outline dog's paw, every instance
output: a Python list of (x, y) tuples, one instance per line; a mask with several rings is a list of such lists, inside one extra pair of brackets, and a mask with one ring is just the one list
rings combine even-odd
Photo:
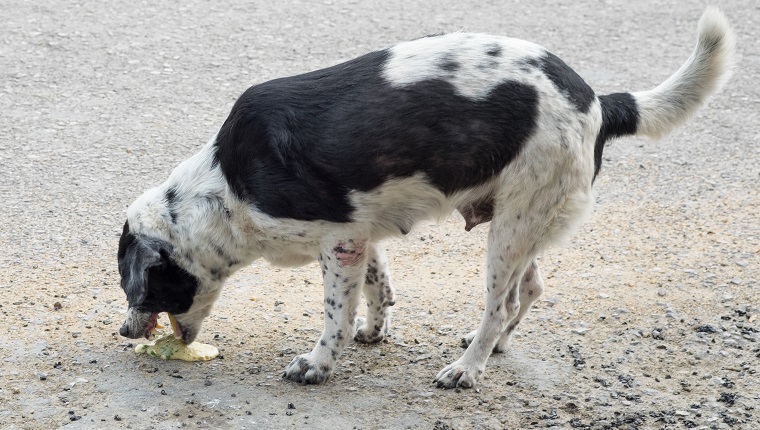
[(332, 372), (332, 368), (326, 364), (313, 362), (309, 354), (303, 354), (294, 358), (286, 368), (282, 377), (302, 384), (319, 384), (323, 383), (328, 379)]
[(354, 337), (355, 341), (362, 343), (369, 344), (377, 343), (383, 340), (384, 336), (384, 333), (381, 327), (376, 326), (370, 327), (365, 318), (357, 317), (356, 322), (357, 330)]
[(449, 389), (458, 387), (467, 388), (472, 388), (477, 382), (485, 369), (479, 369), (473, 366), (460, 362), (461, 359), (449, 365), (439, 372), (434, 381), (437, 385), (438, 388), (442, 388)]
[[(461, 347), (467, 349), (472, 342), (478, 330), (474, 330), (466, 335), (461, 339)], [(509, 339), (506, 339), (503, 345), (501, 338), (495, 347), (493, 348), (492, 353), (502, 353), (506, 351), (509, 343)]]

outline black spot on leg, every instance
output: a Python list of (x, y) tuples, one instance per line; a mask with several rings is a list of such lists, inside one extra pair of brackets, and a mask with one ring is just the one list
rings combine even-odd
[(320, 340), (320, 345), (322, 346), (326, 346), (327, 344), (325, 340)]
[(529, 296), (531, 296), (535, 293), (534, 292), (532, 289), (528, 291)]
[(224, 277), (224, 273), (221, 269), (217, 268), (210, 268), (209, 272), (211, 276), (212, 280), (217, 281), (223, 278)]
[(328, 312), (327, 315), (330, 320), (331, 320), (335, 319), (333, 318), (333, 314), (330, 312)]
[(501, 304), (498, 304), (496, 310), (498, 312), (499, 312), (501, 308)]
[(534, 273), (532, 269), (525, 274), (524, 278), (524, 282), (526, 282), (527, 283), (532, 281), (533, 279)]

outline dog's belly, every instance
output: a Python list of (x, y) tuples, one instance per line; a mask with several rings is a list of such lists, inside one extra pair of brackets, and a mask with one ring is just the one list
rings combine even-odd
[(316, 243), (310, 242), (298, 242), (280, 238), (276, 238), (272, 240), (262, 242), (261, 255), (272, 265), (283, 267), (296, 267), (308, 264), (315, 260), (319, 254), (319, 247)]

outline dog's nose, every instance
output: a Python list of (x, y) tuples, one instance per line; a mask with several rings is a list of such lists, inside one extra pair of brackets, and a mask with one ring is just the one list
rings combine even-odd
[(126, 323), (124, 325), (123, 324), (119, 330), (119, 334), (124, 337), (129, 337), (129, 329)]

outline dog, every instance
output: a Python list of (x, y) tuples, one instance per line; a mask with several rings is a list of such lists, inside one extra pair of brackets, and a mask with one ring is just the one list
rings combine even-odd
[[(592, 186), (601, 166), (606, 141), (634, 134), (658, 138), (685, 122), (729, 77), (736, 40), (723, 13), (708, 7), (699, 21), (697, 46), (682, 68), (654, 90), (598, 95), (567, 64), (540, 46), (523, 40), (479, 34), (457, 33), (425, 37), (382, 49), (332, 67), (258, 84), (244, 92), (215, 136), (199, 152), (175, 168), (164, 183), (145, 192), (129, 206), (118, 249), (118, 267), (129, 307), (120, 334), (131, 339), (148, 335), (160, 311), (172, 313), (179, 324), (174, 334), (188, 344), (195, 339), (229, 275), (260, 257), (280, 266), (298, 266), (317, 260), (324, 278), (324, 329), (311, 352), (295, 357), (284, 371), (284, 378), (308, 384), (326, 382), (348, 342), (378, 343), (389, 331), (390, 308), (396, 302), (382, 239), (407, 234), (420, 220), (439, 219), (460, 211), (467, 230), (489, 222), (485, 310), (477, 330), (465, 336), (466, 352), (438, 373), (434, 381), (442, 388), (473, 387), (482, 375), (490, 353), (507, 350), (513, 332), (544, 288), (535, 257), (550, 245), (569, 237), (592, 209)], [(357, 316), (361, 292), (367, 301), (366, 318)]]

